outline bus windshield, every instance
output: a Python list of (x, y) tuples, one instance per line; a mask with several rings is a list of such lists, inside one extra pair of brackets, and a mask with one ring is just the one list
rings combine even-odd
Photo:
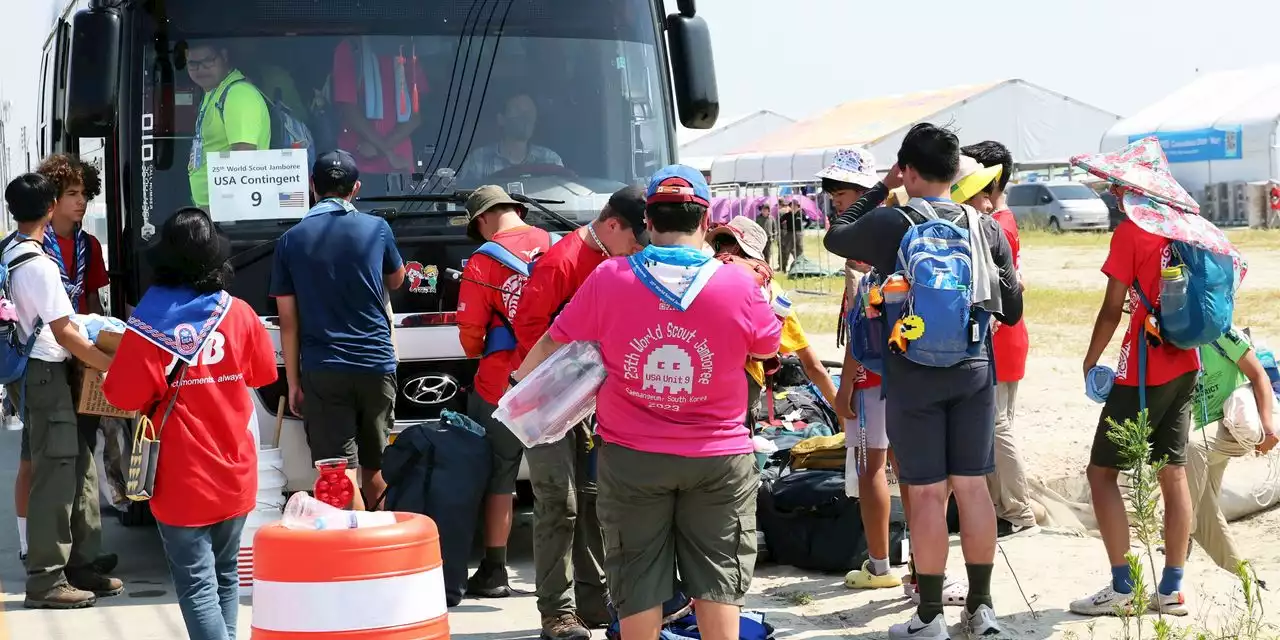
[[(490, 183), (534, 197), (563, 201), (549, 206), (569, 218), (590, 219), (615, 189), (639, 182), (672, 159), (672, 136), (654, 0), (509, 0), (361, 1), (168, 0), (148, 3), (142, 18), (142, 94), (137, 115), (144, 135), (140, 193), (144, 240), (176, 208), (191, 204), (206, 207), (224, 230), (240, 226), (254, 235), (275, 233), (305, 215), (310, 194), (305, 178), (298, 182), (299, 166), (308, 171), (317, 151), (344, 148), (358, 160), (362, 197), (440, 194)], [(456, 215), (461, 206), (400, 202), (399, 210), (432, 210)]]

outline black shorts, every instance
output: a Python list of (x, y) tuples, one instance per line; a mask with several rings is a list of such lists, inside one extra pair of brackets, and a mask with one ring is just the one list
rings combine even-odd
[(485, 429), (487, 439), (490, 445), (492, 463), (487, 495), (511, 495), (516, 489), (519, 471), (525, 448), (523, 444), (510, 430), (505, 424), (493, 417), (496, 406), (490, 404), (473, 391), (468, 395), (467, 408), (467, 415)]
[(985, 476), (994, 470), (995, 387), (990, 363), (984, 360), (964, 362), (949, 368), (926, 367), (893, 357), (883, 383), (886, 395), (885, 409), (886, 431), (896, 459), (900, 483), (908, 485), (926, 485), (944, 481), (951, 476)]
[[(1165, 459), (1167, 465), (1182, 466), (1186, 465), (1186, 449), (1191, 423), (1191, 415), (1197, 372), (1192, 371), (1162, 385), (1146, 387), (1146, 396), (1149, 421), (1153, 429), (1149, 441), (1152, 446), (1151, 461)], [(1095, 466), (1122, 470), (1128, 466), (1122, 461), (1117, 447), (1106, 435), (1110, 428), (1108, 417), (1118, 423), (1136, 418), (1140, 411), (1139, 387), (1115, 385), (1109, 395), (1100, 416), (1091, 450), (1090, 463)]]
[(303, 394), (303, 415), (306, 435), (313, 461), (331, 458), (346, 458), (349, 465), (371, 470), (381, 470), (383, 453), (394, 420), (394, 406), (397, 387), (395, 374), (363, 373), (336, 371), (302, 371), (300, 380)]

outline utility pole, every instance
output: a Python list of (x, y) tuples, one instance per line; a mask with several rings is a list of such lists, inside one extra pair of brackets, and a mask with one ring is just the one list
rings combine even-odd
[(28, 128), (24, 125), (21, 129), (21, 149), (26, 165), (25, 172), (31, 172), (31, 161), (28, 146)]

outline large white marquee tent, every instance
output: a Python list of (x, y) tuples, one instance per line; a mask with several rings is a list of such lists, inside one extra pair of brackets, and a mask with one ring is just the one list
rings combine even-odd
[(1203, 193), (1206, 184), (1228, 182), (1259, 182), (1280, 178), (1280, 150), (1277, 146), (1277, 137), (1280, 132), (1280, 65), (1205, 74), (1172, 94), (1113, 126), (1102, 139), (1101, 150), (1110, 152), (1146, 135), (1155, 135), (1160, 139), (1174, 175), (1192, 193)]
[(1009, 146), (1017, 163), (1038, 165), (1065, 164), (1071, 155), (1093, 151), (1104, 133), (1119, 120), (1118, 116), (1016, 78), (992, 84), (968, 86), (847, 102), (813, 117), (782, 128), (727, 154), (716, 158), (711, 167), (712, 183), (776, 183), (810, 181), (815, 173), (832, 160), (837, 148), (856, 145), (868, 148), (876, 157), (881, 171), (890, 168), (907, 129), (921, 120), (953, 126), (964, 144), (989, 139), (1000, 140)]

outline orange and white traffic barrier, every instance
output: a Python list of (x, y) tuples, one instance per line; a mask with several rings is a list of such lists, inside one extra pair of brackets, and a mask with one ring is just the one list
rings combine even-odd
[(288, 529), (278, 523), (261, 528), (254, 538), (252, 640), (430, 640), (450, 638), (438, 529), (430, 517), (396, 512), (397, 524), (363, 529), (309, 531)]

